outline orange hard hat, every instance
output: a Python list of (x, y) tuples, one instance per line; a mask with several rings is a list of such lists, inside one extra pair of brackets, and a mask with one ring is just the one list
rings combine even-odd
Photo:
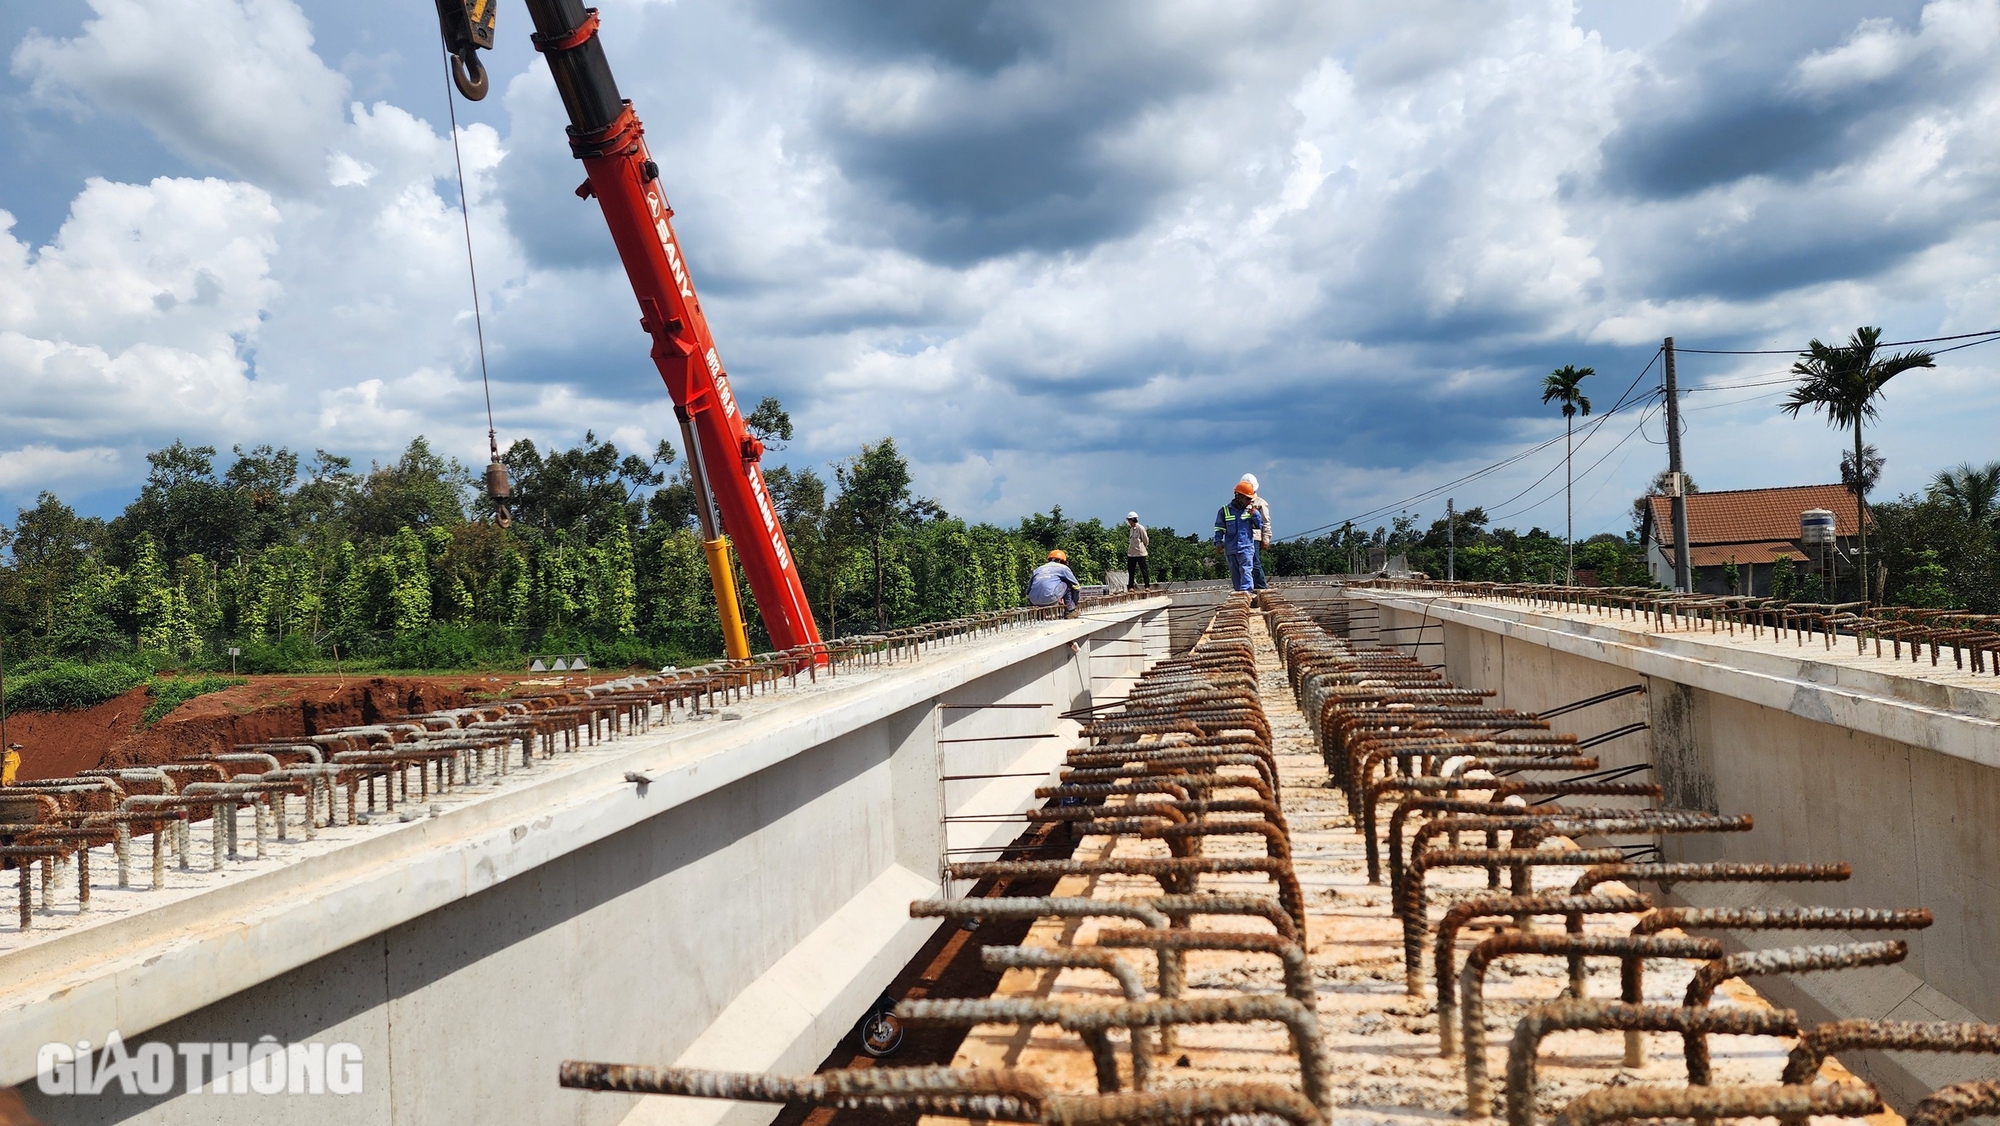
[(1054, 549), (1049, 552), (1048, 557), (1049, 561), (1062, 562), (1066, 563), (1067, 559), (1066, 553), (1060, 549)]
[(1256, 491), (1255, 486), (1247, 481), (1239, 481), (1235, 486), (1234, 491), (1236, 495), (1250, 496), (1254, 496)]

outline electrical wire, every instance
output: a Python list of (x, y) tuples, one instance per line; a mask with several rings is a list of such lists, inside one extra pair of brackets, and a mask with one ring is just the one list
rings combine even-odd
[(1734, 400), (1697, 407), (1683, 407), (1681, 414), (1724, 408), (1775, 397), (1786, 393), (1782, 391), (1771, 391)]
[[(1719, 355), (1795, 355), (1808, 352), (1810, 348), (1743, 350), (1685, 348), (1676, 345), (1676, 353)], [(2000, 329), (1978, 332), (1895, 341), (1881, 342), (1876, 347), (1897, 347), (1907, 345), (1970, 339), (1976, 337), (2000, 337)]]
[(469, 219), (469, 213), (455, 111), (455, 94), (447, 55), (444, 73), (457, 183), (475, 317), (475, 326), (487, 420), (489, 424), (489, 447), (493, 458), (498, 461), (497, 436), (493, 415), (490, 385), (483, 336), (483, 321)]
[[(1464, 476), (1401, 499), (1355, 515), (1318, 526), (1279, 539), (1286, 541), (1302, 541), (1314, 535), (1345, 525), (1357, 523), (1442, 496), (1448, 491), (1512, 465), (1551, 446), (1565, 435), (1557, 435)], [(1610, 409), (1599, 415), (1586, 435), (1585, 440), (1609, 418), (1629, 406), (1632, 392), (1663, 354), (1664, 348), (1657, 348), (1645, 366), (1624, 391)], [(1655, 392), (1656, 388), (1647, 393), (1648, 397)]]
[[(1288, 541), (1299, 541), (1332, 529), (1360, 522), (1439, 497), (1447, 491), (1492, 474), (1554, 445), (1554, 437), (1457, 479), (1385, 505), (1284, 537)], [(1878, 348), (1961, 340), (1967, 342), (1934, 350), (1933, 356), (2000, 340), (2000, 329), (1986, 331), (1879, 343)], [(1752, 381), (1680, 388), (1681, 394), (1795, 385), (1798, 377), (1784, 372), (1763, 373)], [(1657, 351), (1611, 409), (1599, 414), (1570, 453), (1570, 458), (1590, 440), (1608, 419), (1627, 406), (1633, 389), (1664, 353), (1664, 346)], [(1732, 350), (1675, 347), (1676, 354), (1719, 355), (1801, 355), (1809, 349)], [(1536, 489), (1554, 473), (1553, 467), (1520, 492), (1491, 508), (1504, 508)], [(1710, 410), (1769, 398), (1783, 392), (1774, 392), (1687, 410)], [(1490, 518), (1498, 520), (1531, 510), (1550, 499), (1546, 497), (1522, 508)], [(1634, 430), (1613, 447), (1613, 452), (1642, 429), (1653, 411), (1650, 407)], [(1664, 392), (1657, 386), (1646, 392), (1647, 400)], [(1610, 456), (1610, 450), (1591, 466), (1592, 470)], [(1762, 374), (1780, 378), (1762, 378)]]
[[(1652, 414), (1662, 406), (1664, 402), (1663, 396), (1660, 401), (1652, 404), (1643, 412), (1634, 428), (1589, 466), (1585, 470), (1581, 476), (1587, 477), (1600, 465), (1619, 449), (1623, 447), (1634, 435), (1638, 434)], [(1540, 499), (1520, 508), (1490, 516), (1491, 520), (1509, 519), (1535, 509), (1561, 495), (1564, 489), (1556, 489)], [(1508, 501), (1494, 507), (1503, 507)], [(1565, 488), (1570, 487), (1570, 483), (1566, 481)], [(1524, 494), (1529, 490), (1522, 490)]]
[[(1575, 452), (1582, 450), (1604, 425), (1615, 415), (1636, 400), (1631, 399), (1632, 392), (1651, 369), (1652, 365), (1664, 353), (1662, 348), (1656, 352), (1652, 360), (1648, 364), (1633, 380), (1610, 409), (1598, 415), (1583, 435), (1582, 440), (1577, 442), (1570, 448), (1564, 461), (1559, 461), (1535, 481), (1519, 492), (1491, 507), (1502, 508), (1513, 503), (1546, 481), (1555, 470), (1567, 462), (1573, 462)], [(1656, 388), (1646, 394), (1648, 399), (1663, 389)], [(1546, 498), (1528, 507), (1534, 507), (1546, 502)], [(1641, 426), (1645, 420), (1642, 414)], [(1498, 519), (1503, 517), (1496, 516), (1490, 518)]]

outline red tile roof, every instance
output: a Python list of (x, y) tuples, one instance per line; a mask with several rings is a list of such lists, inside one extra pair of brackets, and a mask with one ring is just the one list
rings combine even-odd
[[(1775, 563), (1778, 556), (1782, 554), (1798, 561), (1805, 561), (1810, 554), (1800, 543), (1780, 541), (1741, 544), (1690, 545), (1691, 566), (1698, 567), (1723, 566), (1733, 562), (1741, 566)], [(1671, 559), (1671, 548), (1667, 551)]]
[[(1854, 495), (1838, 483), (1777, 488), (1693, 493), (1687, 497), (1690, 550), (1705, 545), (1760, 545), (1799, 540), (1799, 514), (1812, 509), (1827, 509), (1835, 514), (1835, 535), (1844, 537), (1857, 535)], [(1663, 546), (1672, 544), (1670, 497), (1650, 495), (1654, 539)]]

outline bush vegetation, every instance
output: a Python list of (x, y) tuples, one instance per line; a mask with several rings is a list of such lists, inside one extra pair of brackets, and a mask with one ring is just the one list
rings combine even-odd
[(245, 678), (209, 674), (195, 677), (156, 678), (149, 686), (148, 691), (152, 698), (142, 715), (142, 722), (150, 727), (182, 704), (196, 697), (247, 683)]

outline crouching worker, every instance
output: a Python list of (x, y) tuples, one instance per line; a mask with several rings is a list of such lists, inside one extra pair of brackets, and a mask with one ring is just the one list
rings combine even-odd
[(1255, 487), (1248, 480), (1237, 482), (1232, 500), (1218, 511), (1214, 531), (1214, 542), (1227, 561), (1233, 589), (1237, 591), (1253, 591), (1258, 534), (1265, 525), (1261, 513), (1254, 507)]
[(1078, 580), (1067, 565), (1066, 553), (1059, 549), (1049, 551), (1048, 560), (1031, 574), (1027, 598), (1034, 607), (1052, 606), (1060, 602), (1065, 610), (1065, 617), (1076, 618), (1080, 585)]

